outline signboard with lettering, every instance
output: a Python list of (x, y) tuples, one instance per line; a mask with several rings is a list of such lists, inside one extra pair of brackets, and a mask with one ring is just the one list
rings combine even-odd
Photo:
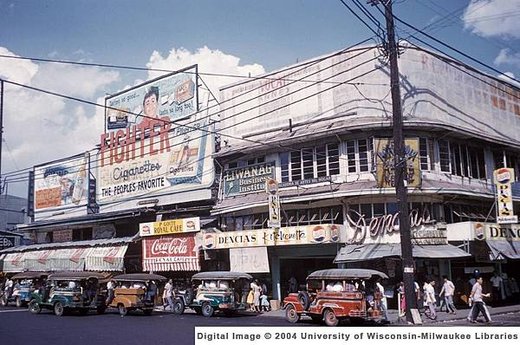
[(229, 248), (230, 271), (238, 272), (257, 273), (268, 273), (270, 272), (267, 248), (263, 246), (261, 247), (233, 248)]
[(3, 249), (15, 246), (15, 237), (13, 236), (0, 236), (0, 250)]
[[(385, 138), (376, 138), (374, 141), (374, 147), (376, 166), (377, 184), (379, 188), (391, 188), (395, 187), (395, 156), (393, 140)], [(419, 150), (419, 140), (416, 138), (405, 139), (405, 152), (406, 170), (405, 175), (408, 187), (419, 187), (421, 184), (420, 163)]]
[(494, 171), (494, 181), (496, 186), (498, 207), (497, 208), (497, 223), (502, 224), (518, 223), (518, 217), (513, 213), (512, 183), (515, 179), (514, 170), (509, 168), (501, 168)]
[(291, 227), (285, 227), (274, 229), (267, 229), (223, 232), (215, 233), (203, 233), (203, 249), (219, 249), (266, 246), (299, 245), (333, 243), (339, 243), (342, 235), (343, 226), (336, 224), (322, 224), (318, 225), (299, 226)]
[(478, 240), (484, 240), (507, 241), (520, 241), (520, 224), (507, 224), (507, 225), (488, 223), (474, 223), (473, 230), (474, 228), (474, 238)]
[(224, 196), (236, 195), (264, 191), (266, 187), (266, 180), (275, 178), (275, 162), (268, 162), (235, 169), (230, 169), (225, 171), (223, 179), (224, 184)]
[(154, 236), (172, 234), (189, 232), (200, 231), (200, 217), (192, 217), (190, 218), (176, 219), (156, 222), (142, 223), (139, 226), (139, 233), (141, 237), (150, 236)]
[(142, 242), (143, 266), (143, 271), (200, 271), (200, 266), (198, 252), (195, 240), (195, 233), (181, 234), (144, 238)]

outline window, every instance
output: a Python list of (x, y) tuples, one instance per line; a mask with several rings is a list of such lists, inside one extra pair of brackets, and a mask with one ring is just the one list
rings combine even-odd
[(431, 156), (433, 151), (431, 148), (432, 140), (431, 140), (427, 138), (420, 138), (419, 141), (419, 146), (420, 166), (422, 171), (433, 170), (431, 167), (432, 167), (432, 162), (433, 160)]
[(339, 149), (338, 144), (328, 144), (320, 146), (303, 148), (299, 151), (293, 151), (286, 153), (280, 153), (281, 173), (282, 182), (293, 181), (330, 176), (339, 174)]
[(371, 139), (361, 139), (359, 140), (355, 140), (347, 141), (347, 149), (348, 173), (368, 172), (370, 167), (370, 154), (372, 150), (372, 143)]
[(260, 156), (262, 157), (257, 157), (246, 160), (240, 160), (233, 162), (227, 164), (227, 169), (232, 169), (244, 167), (258, 164), (266, 162), (265, 161), (265, 156)]
[(439, 140), (438, 144), (439, 150), (440, 170), (443, 172), (451, 172), (450, 167), (450, 159), (449, 142), (446, 140)]

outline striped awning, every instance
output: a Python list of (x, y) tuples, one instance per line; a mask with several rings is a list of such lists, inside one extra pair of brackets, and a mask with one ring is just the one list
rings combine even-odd
[(184, 258), (180, 261), (175, 261), (176, 257), (172, 257), (167, 259), (174, 259), (169, 262), (160, 262), (163, 260), (151, 259), (143, 259), (143, 271), (152, 271), (156, 272), (167, 271), (200, 271), (200, 266), (198, 258)]
[(25, 253), (21, 252), (22, 253), (10, 253), (6, 254), (3, 260), (3, 272), (20, 272), (24, 271)]
[(102, 247), (95, 247), (90, 249), (85, 258), (85, 270), (90, 271), (123, 271), (124, 267), (124, 256), (128, 248), (128, 244), (123, 244), (125, 245)]

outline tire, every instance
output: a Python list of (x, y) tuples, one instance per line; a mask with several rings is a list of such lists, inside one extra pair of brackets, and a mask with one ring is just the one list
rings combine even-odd
[(64, 312), (64, 308), (65, 309), (62, 303), (60, 302), (56, 302), (54, 305), (54, 314), (57, 316), (63, 316)]
[(329, 326), (333, 327), (338, 325), (339, 324), (339, 320), (336, 316), (333, 310), (329, 309), (326, 309), (324, 313), (324, 317), (323, 318), (326, 325)]
[(203, 316), (208, 317), (209, 317), (213, 316), (214, 312), (214, 310), (210, 303), (208, 302), (204, 302), (202, 305), (201, 311)]
[(119, 304), (118, 306), (119, 314), (122, 316), (126, 316), (128, 314), (128, 310), (123, 304)]
[(23, 306), (23, 303), (20, 297), (18, 295), (15, 300), (16, 307), (20, 308), (21, 307)]
[(153, 309), (147, 309), (143, 310), (143, 311), (146, 316), (148, 316), (152, 315), (153, 311)]
[(176, 299), (173, 305), (173, 313), (178, 315), (182, 315), (184, 313), (185, 307), (183, 300), (179, 298), (180, 299)]
[(29, 304), (29, 311), (33, 314), (39, 314), (41, 312), (41, 308), (39, 304), (36, 300), (31, 300), (31, 302)]
[(193, 289), (189, 288), (185, 290), (185, 303), (186, 305), (190, 305), (193, 301), (194, 296), (194, 292)]
[(291, 323), (296, 323), (300, 320), (300, 316), (297, 312), (295, 307), (291, 304), (288, 304), (285, 311), (286, 320), (290, 322)]
[(310, 306), (311, 300), (310, 302), (310, 297), (307, 291), (300, 291), (298, 294), (298, 299), (304, 310), (308, 310)]

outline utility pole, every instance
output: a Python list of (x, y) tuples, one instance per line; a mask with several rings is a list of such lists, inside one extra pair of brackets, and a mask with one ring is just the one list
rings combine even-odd
[(385, 8), (385, 13), (388, 43), (387, 48), (390, 66), (390, 77), (392, 104), (394, 159), (395, 177), (396, 199), (399, 211), (399, 225), (403, 273), (403, 281), (405, 290), (406, 310), (406, 320), (411, 323), (422, 323), (417, 307), (417, 297), (415, 293), (414, 278), (414, 262), (412, 252), (411, 232), (409, 214), (409, 208), (407, 198), (407, 160), (405, 154), (405, 145), (403, 133), (403, 127), (399, 72), (397, 59), (398, 49), (395, 38), (394, 20), (392, 10), (392, 0), (383, 0), (382, 2)]
[(1, 87), (0, 94), (0, 195), (4, 194), (3, 193), (2, 178), (2, 158), (3, 136), (3, 118), (4, 96), (4, 80), (0, 78), (0, 89)]

